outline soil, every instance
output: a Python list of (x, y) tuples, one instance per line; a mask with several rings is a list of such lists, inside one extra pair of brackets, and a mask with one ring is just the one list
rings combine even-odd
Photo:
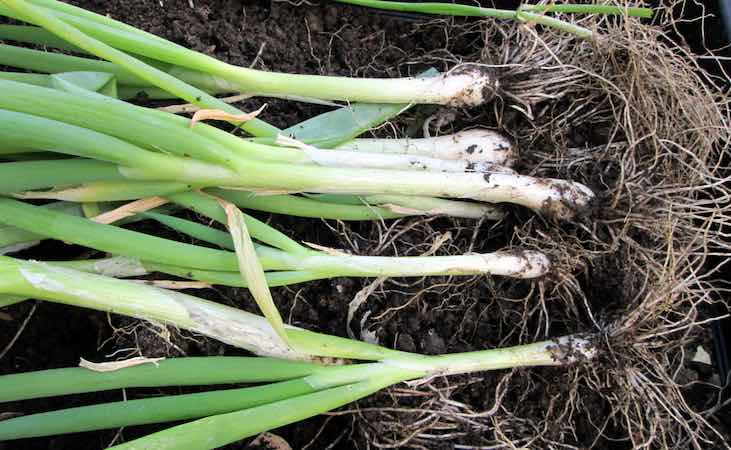
[[(481, 28), (472, 20), (427, 21), (419, 17), (371, 12), (343, 5), (259, 1), (209, 0), (85, 0), (72, 2), (234, 64), (274, 71), (380, 77), (415, 75), (431, 66), (443, 70), (482, 51), (484, 44)], [(355, 337), (371, 337), (381, 344), (403, 350), (434, 354), (479, 349), (517, 341), (527, 329), (538, 335), (535, 305), (522, 301), (543, 286), (512, 280), (434, 278), (427, 280), (389, 280), (377, 289), (349, 326)], [(168, 329), (169, 337), (150, 326), (120, 317), (47, 303), (26, 303), (5, 309), (0, 316), (0, 343), (9, 342), (30, 312), (34, 313), (10, 351), (0, 361), (0, 374), (77, 365), (79, 357), (98, 362), (119, 356), (242, 355), (243, 351), (191, 334)], [(594, 441), (596, 431), (589, 419), (575, 419), (572, 431), (545, 419), (563, 417), (551, 400), (564, 394), (572, 373), (559, 369), (542, 368), (530, 371), (505, 371), (435, 380), (425, 391), (449, 393), (449, 397), (474, 412), (490, 411), (499, 398), (517, 417), (505, 431), (488, 421), (460, 421), (448, 415), (430, 417), (426, 422), (442, 426), (443, 439), (419, 440), (421, 448), (454, 448), (455, 443), (478, 446), (493, 443), (503, 432), (515, 438), (532, 432), (535, 424), (551, 425), (546, 438), (580, 447), (628, 448), (627, 442)], [(508, 220), (496, 226), (448, 219), (410, 219), (391, 224), (344, 223), (264, 215), (259, 216), (298, 240), (375, 255), (416, 255), (424, 253), (448, 230), (452, 235), (437, 253), (492, 251), (512, 243), (512, 227), (531, 219), (531, 215), (515, 209)], [(365, 449), (399, 435), (421, 416), (384, 413), (383, 407), (416, 408), (446, 408), (420, 391), (401, 386), (366, 399), (340, 413), (315, 418), (274, 431), (295, 448)], [(275, 289), (273, 294), (286, 320), (296, 326), (348, 337), (347, 306), (355, 294), (374, 280), (334, 279)], [(447, 112), (455, 118), (444, 131), (479, 124), (505, 131), (525, 120), (517, 113), (506, 113), (499, 123), (490, 106), (468, 111), (437, 111), (430, 107), (417, 108), (377, 133), (418, 134), (425, 117), (436, 112)], [(166, 427), (162, 425), (0, 443), (0, 449), (98, 449)], [(625, 279), (616, 260), (596, 261), (583, 286), (592, 304), (611, 314), (611, 305), (622, 301)], [(267, 99), (269, 105), (263, 119), (284, 128), (330, 109), (324, 106)], [(25, 402), (12, 405), (2, 411), (34, 412), (122, 399), (121, 391)], [(557, 303), (542, 305), (551, 318), (551, 335), (580, 331), (585, 318)], [(256, 310), (246, 290), (217, 287), (214, 291), (196, 293), (243, 309)], [(71, 258), (67, 245), (49, 242), (19, 256), (42, 259)], [(599, 415), (609, 411), (604, 395), (582, 388), (582, 407)], [(577, 132), (569, 146), (606, 142), (606, 132)], [(178, 389), (126, 391), (127, 398), (182, 392)], [(710, 379), (714, 373), (700, 366), (689, 366), (689, 378)], [(623, 424), (616, 422), (604, 431), (609, 436), (622, 436)], [(240, 104), (243, 109), (253, 110), (265, 100), (256, 99)], [(247, 440), (226, 448), (256, 448)], [(706, 392), (696, 392), (696, 399), (706, 398)]]

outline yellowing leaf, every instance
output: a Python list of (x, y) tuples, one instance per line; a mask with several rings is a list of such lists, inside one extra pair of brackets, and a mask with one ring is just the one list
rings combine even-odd
[(259, 260), (245, 222), (243, 214), (235, 204), (218, 199), (226, 214), (228, 229), (232, 236), (241, 274), (257, 304), (277, 334), (288, 344), (288, 340), (280, 314), (275, 305), (265, 277), (263, 268)]
[(91, 218), (94, 222), (105, 224), (110, 224), (131, 216), (138, 214), (168, 203), (168, 200), (161, 197), (150, 197), (131, 202), (112, 210)]
[(150, 363), (154, 364), (165, 359), (164, 357), (154, 358), (149, 358), (140, 356), (125, 360), (100, 363), (96, 363), (80, 358), (79, 366), (97, 372), (109, 372), (123, 369), (129, 367)]
[(267, 104), (265, 104), (257, 110), (250, 113), (239, 114), (237, 115), (228, 113), (222, 110), (210, 109), (202, 109), (195, 112), (190, 123), (190, 128), (194, 127), (196, 123), (205, 120), (219, 120), (235, 122), (245, 122), (255, 118), (266, 108)]

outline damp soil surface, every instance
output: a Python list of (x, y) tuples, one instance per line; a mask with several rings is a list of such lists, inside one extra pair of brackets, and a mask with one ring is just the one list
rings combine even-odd
[[(74, 0), (74, 4), (107, 15), (233, 64), (274, 71), (352, 76), (389, 77), (415, 75), (432, 66), (442, 71), (481, 51), (484, 43), (481, 31), (468, 20), (427, 21), (417, 17), (375, 13), (347, 6), (306, 2), (193, 0)], [(514, 341), (522, 317), (532, 314), (521, 300), (532, 294), (533, 284), (506, 280), (438, 278), (427, 280), (390, 280), (374, 287), (374, 294), (348, 324), (348, 302), (373, 280), (343, 279), (326, 280), (272, 290), (283, 316), (290, 324), (325, 333), (374, 340), (385, 346), (431, 354), (475, 350)], [(245, 355), (239, 350), (189, 333), (161, 329), (121, 317), (49, 303), (23, 303), (0, 312), (0, 350), (23, 328), (8, 352), (0, 360), (0, 374), (77, 365), (80, 357), (97, 362), (125, 356), (160, 356)], [(510, 243), (512, 226), (530, 218), (525, 212), (516, 212), (499, 225), (430, 218), (405, 220), (394, 223), (348, 223), (258, 215), (297, 240), (373, 255), (417, 255), (427, 253), (441, 241), (437, 254), (493, 251)], [(362, 401), (339, 414), (321, 416), (274, 431), (296, 449), (371, 449), (370, 441), (388, 441), (388, 435), (399, 436), (397, 420), (369, 420), (369, 411), (384, 407), (419, 408), (425, 400), (405, 386)], [(504, 403), (519, 405), (527, 428), (540, 421), (565, 386), (564, 372), (557, 369), (536, 369), (531, 379), (518, 371), (511, 376), (508, 392), (500, 386), (508, 371), (437, 381), (433, 387), (475, 411), (488, 411), (496, 405), (496, 392)], [(0, 449), (99, 449), (162, 429), (166, 426), (148, 426), (0, 443)], [(425, 117), (446, 118), (443, 133), (477, 124), (504, 130), (506, 123), (496, 123), (489, 106), (469, 111), (443, 111), (428, 107), (415, 109), (377, 132), (383, 135), (404, 134), (419, 135)], [(27, 413), (132, 398), (192, 391), (173, 388), (107, 392), (27, 402), (3, 408), (3, 412)], [(330, 109), (326, 106), (269, 99), (256, 99), (239, 104), (249, 111), (268, 101), (263, 119), (284, 128)], [(495, 430), (444, 420), (456, 437), (433, 440), (425, 448), (454, 448), (455, 441), (465, 445), (482, 445), (495, 439)], [(253, 311), (256, 307), (245, 290), (219, 287), (194, 294)], [(19, 256), (41, 259), (66, 259), (89, 254), (83, 249), (48, 242)], [(578, 420), (572, 438), (557, 429), (553, 438), (588, 447), (596, 433), (591, 423)], [(609, 268), (604, 289), (590, 288), (596, 302), (610, 302), (621, 296), (621, 287)], [(585, 395), (584, 408), (599, 412), (607, 405), (597, 396)], [(554, 321), (553, 335), (576, 331), (571, 324)], [(182, 240), (180, 236), (142, 224), (142, 230)], [(226, 448), (260, 448), (249, 439)], [(601, 448), (627, 448), (607, 441), (596, 445)], [(535, 385), (535, 374), (546, 383)], [(520, 435), (520, 429), (511, 429), (510, 435)]]

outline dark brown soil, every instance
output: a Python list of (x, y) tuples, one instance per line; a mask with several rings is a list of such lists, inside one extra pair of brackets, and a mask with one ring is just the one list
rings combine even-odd
[[(274, 71), (380, 77), (414, 75), (431, 66), (444, 70), (484, 47), (481, 29), (468, 20), (456, 20), (460, 27), (445, 28), (453, 19), (435, 23), (374, 13), (341, 5), (311, 5), (305, 1), (298, 7), (278, 1), (191, 0), (134, 0), (86, 0), (73, 2), (234, 64)], [(359, 322), (368, 313), (366, 322), (381, 344), (408, 351), (438, 354), (497, 346), (522, 340), (521, 330), (537, 331), (536, 305), (521, 301), (540, 285), (499, 279), (436, 279), (426, 281), (390, 280), (375, 292), (350, 325), (356, 337), (362, 337)], [(79, 359), (104, 360), (117, 349), (137, 349), (146, 356), (239, 355), (243, 352), (213, 341), (173, 331), (168, 343), (151, 329), (128, 319), (46, 303), (37, 303), (35, 313), (11, 350), (0, 362), (0, 374), (76, 365)], [(453, 234), (439, 253), (494, 250), (510, 244), (512, 226), (530, 219), (531, 215), (516, 210), (510, 219), (496, 227), (446, 219), (423, 219), (403, 221), (387, 233), (377, 224), (347, 224), (261, 215), (296, 239), (368, 254), (423, 254), (444, 231)], [(546, 424), (562, 415), (551, 402), (570, 384), (569, 373), (559, 369), (535, 369), (530, 376), (519, 369), (501, 386), (507, 371), (435, 381), (433, 388), (448, 391), (452, 400), (463, 403), (478, 412), (492, 409), (498, 392), (517, 418), (504, 433), (514, 438), (534, 433), (533, 424)], [(364, 412), (317, 417), (276, 431), (295, 448), (370, 448), (369, 441), (383, 441), (397, 434), (379, 412), (370, 412), (368, 408), (422, 406), (424, 399), (402, 388), (358, 402)], [(335, 279), (277, 289), (273, 292), (284, 317), (294, 325), (347, 337), (347, 302), (372, 280)], [(96, 449), (149, 433), (165, 426), (151, 426), (2, 443), (0, 449)], [(593, 305), (610, 315), (615, 302), (621, 302), (624, 279), (616, 261), (608, 258), (604, 267), (599, 260), (584, 278), (594, 280), (584, 286)], [(454, 443), (479, 446), (493, 442), (500, 436), (494, 428), (441, 419), (455, 429), (455, 439), (432, 440), (425, 448), (454, 448)], [(264, 119), (283, 128), (329, 109), (321, 106), (270, 100)], [(121, 399), (120, 391), (20, 403), (2, 411), (33, 412)], [(552, 320), (551, 335), (583, 331), (588, 319), (558, 303), (542, 305)], [(574, 418), (577, 428), (569, 431), (555, 424), (545, 438), (579, 447), (590, 447), (596, 434), (591, 422)], [(509, 123), (520, 126), (522, 116), (510, 112), (499, 125), (489, 107), (470, 111), (455, 111), (455, 129), (477, 123), (499, 129)], [(0, 343), (8, 342), (33, 306), (30, 302), (6, 309), (0, 319)], [(246, 290), (219, 288), (199, 295), (251, 310), (256, 309)], [(415, 133), (434, 108), (419, 108), (394, 124), (406, 132)], [(599, 415), (608, 409), (605, 398), (585, 386), (580, 407)], [(23, 256), (40, 258), (69, 257), (67, 247), (48, 242)], [(600, 143), (607, 137), (601, 133), (577, 133), (569, 146)], [(627, 442), (600, 441), (597, 448), (628, 448)], [(609, 436), (622, 436), (623, 425), (617, 422), (604, 431)], [(253, 110), (262, 100), (255, 100), (242, 106)], [(128, 398), (155, 392), (129, 391)], [(228, 448), (248, 448), (248, 440)], [(395, 230), (411, 228), (410, 232), (398, 235)], [(114, 334), (113, 327), (128, 330)], [(159, 392), (178, 393), (177, 388)], [(711, 373), (692, 375), (709, 378)]]

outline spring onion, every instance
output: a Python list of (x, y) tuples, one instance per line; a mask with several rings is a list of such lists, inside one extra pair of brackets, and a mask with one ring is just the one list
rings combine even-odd
[[(0, 401), (14, 400), (127, 387), (143, 386), (265, 382), (270, 383), (258, 386), (99, 404), (30, 415), (0, 422), (0, 440), (14, 439), (197, 418), (211, 416), (208, 420), (193, 422), (166, 430), (120, 446), (120, 448), (212, 448), (316, 414), (368, 395), (391, 384), (437, 374), (443, 375), (523, 366), (566, 365), (593, 358), (597, 351), (585, 337), (563, 337), (556, 340), (508, 348), (430, 357), (394, 352), (378, 362), (341, 366), (331, 366), (264, 358), (180, 358), (108, 372), (94, 372), (86, 369), (70, 368), (1, 376)], [(230, 429), (221, 422), (238, 421), (239, 425)], [(43, 383), (39, 390), (33, 387)]]
[[(551, 268), (547, 256), (537, 252), (518, 250), (509, 250), (492, 253), (448, 256), (412, 257), (378, 257), (360, 256), (341, 253), (327, 253), (308, 249), (284, 237), (278, 232), (249, 219), (251, 235), (278, 245), (280, 249), (263, 245), (256, 248), (265, 270), (301, 270), (317, 273), (324, 277), (353, 276), (369, 277), (490, 274), (524, 278), (534, 278), (545, 274)], [(100, 224), (84, 219), (26, 204), (14, 200), (0, 198), (0, 222), (41, 235), (85, 246), (117, 255), (163, 264), (215, 271), (232, 272), (239, 271), (236, 259), (232, 253), (173, 241), (109, 225)]]

